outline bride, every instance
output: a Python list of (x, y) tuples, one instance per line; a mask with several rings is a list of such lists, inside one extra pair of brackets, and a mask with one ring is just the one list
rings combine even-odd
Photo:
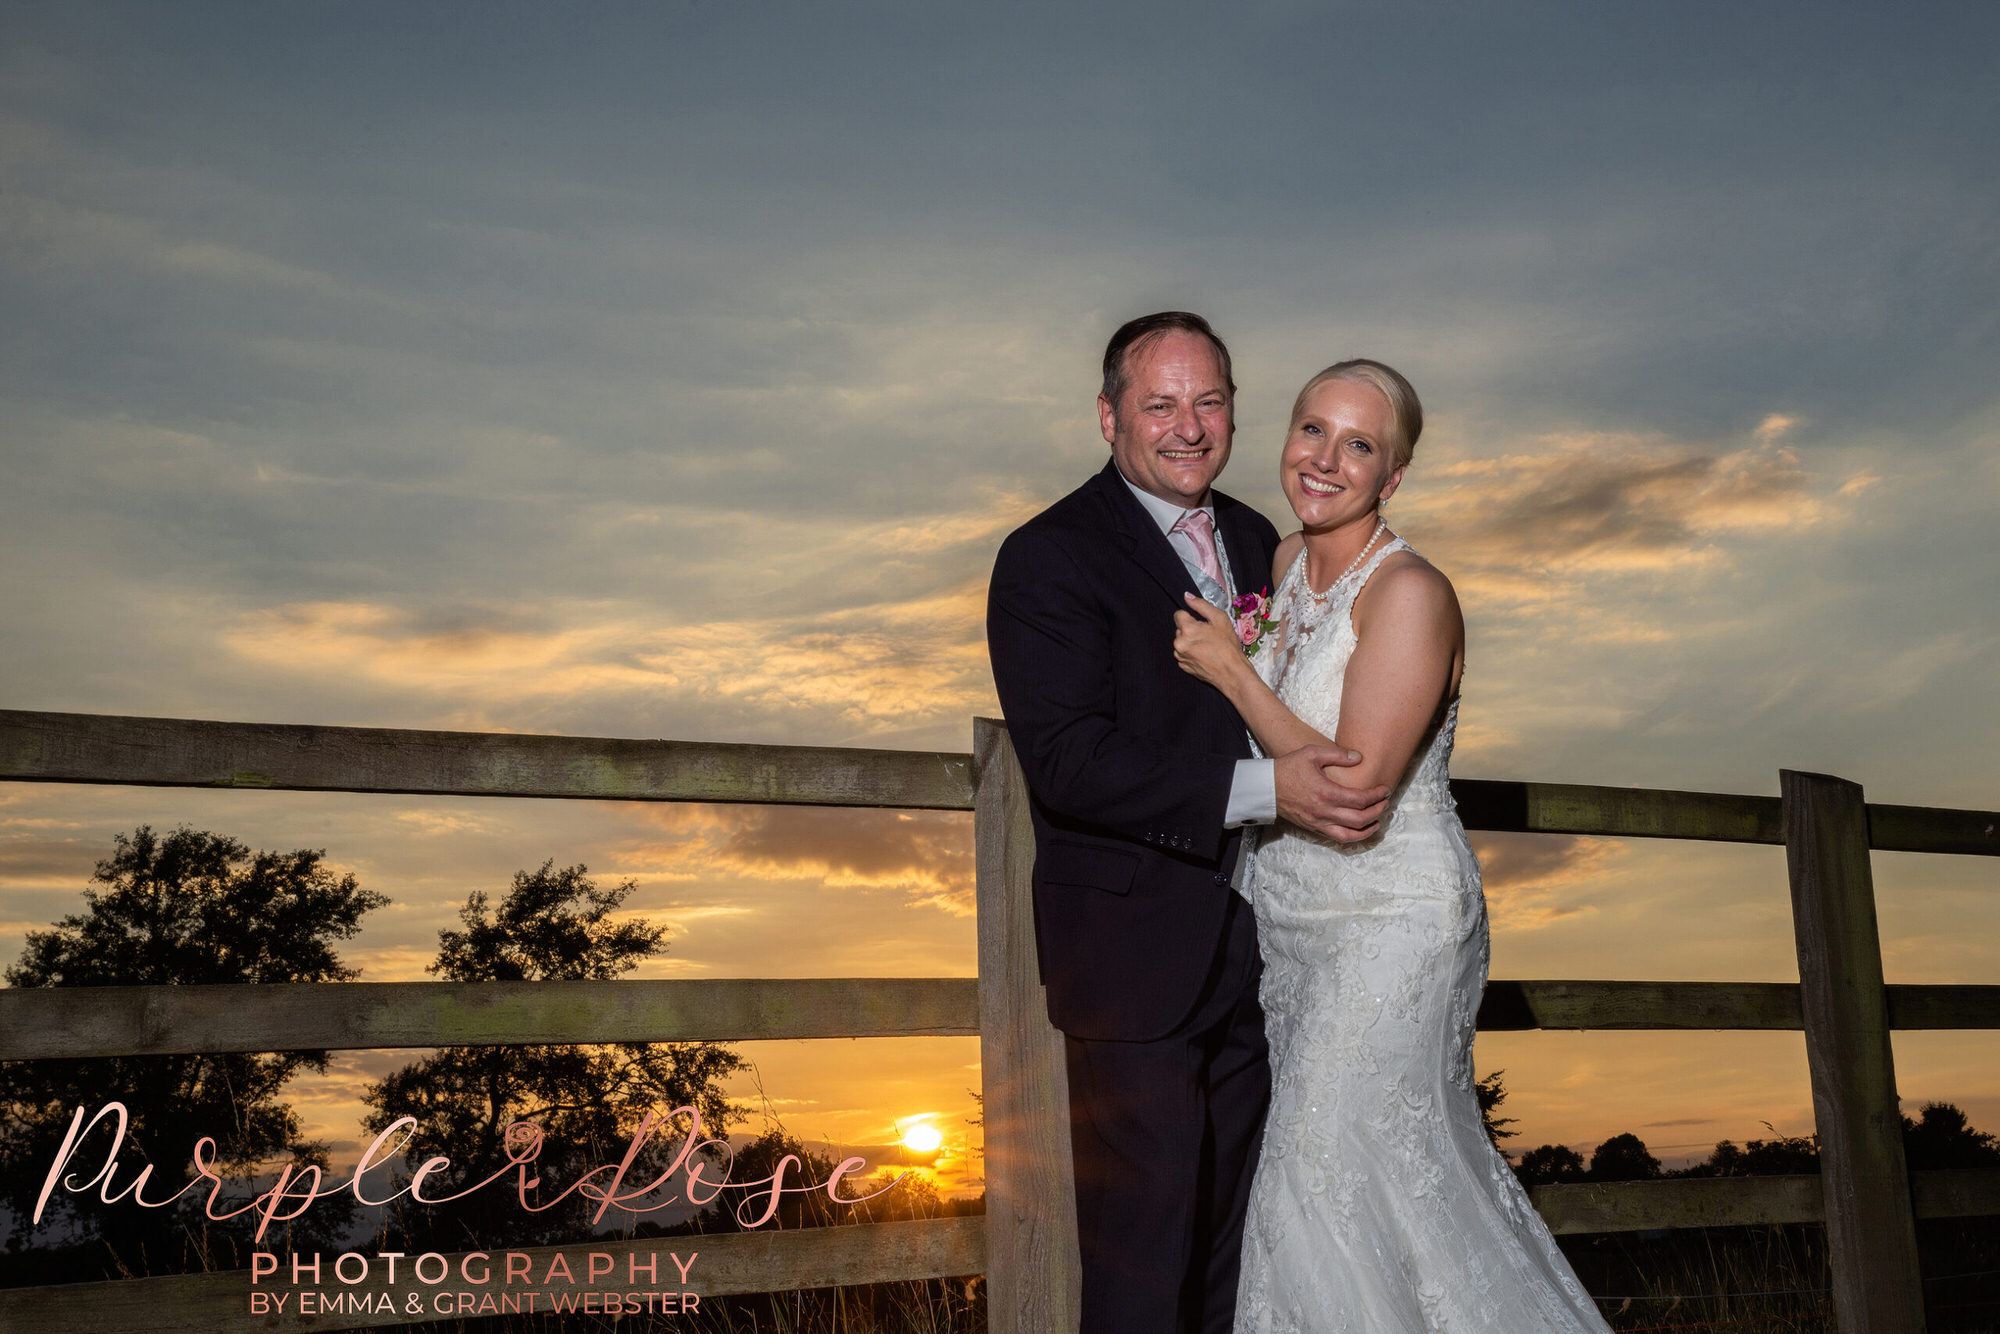
[(1265, 969), (1260, 993), (1271, 1047), (1272, 1097), (1246, 1225), (1235, 1330), (1240, 1334), (1455, 1331), (1514, 1334), (1609, 1330), (1482, 1126), (1473, 1083), (1472, 1040), (1489, 954), (1480, 875), (1446, 784), (1465, 649), (1462, 617), (1450, 581), (1388, 530), (1380, 508), (1401, 482), (1423, 423), (1421, 405), (1410, 383), (1387, 365), (1356, 359), (1321, 371), (1298, 394), (1280, 462), (1281, 484), (1303, 528), (1276, 550), (1269, 624), (1247, 657), (1228, 614), (1194, 597), (1177, 619), (1176, 656), (1183, 669), (1219, 688), (1239, 710), (1263, 755), (1331, 741), (1364, 757), (1342, 782), (1395, 787), (1378, 833), (1362, 843), (1339, 845), (1285, 823), (1269, 827), (1248, 863), (1240, 889), (1253, 904)]

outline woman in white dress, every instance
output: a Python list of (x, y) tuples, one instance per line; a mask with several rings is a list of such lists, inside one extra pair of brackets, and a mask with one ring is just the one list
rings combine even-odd
[(1243, 716), (1262, 754), (1331, 742), (1361, 753), (1361, 765), (1340, 775), (1350, 786), (1395, 785), (1380, 828), (1366, 841), (1341, 846), (1284, 823), (1268, 827), (1248, 862), (1241, 889), (1254, 905), (1265, 970), (1261, 990), (1271, 1048), (1272, 1098), (1246, 1226), (1235, 1330), (1240, 1334), (1554, 1334), (1609, 1330), (1481, 1125), (1472, 1066), (1474, 1020), (1486, 978), (1489, 935), (1479, 872), (1446, 784), (1465, 649), (1462, 617), (1450, 581), (1388, 530), (1380, 508), (1400, 484), (1422, 425), (1421, 403), (1404, 377), (1380, 363), (1350, 360), (1319, 373), (1299, 393), (1280, 463), (1281, 485), (1303, 528), (1278, 547), (1269, 628), (1247, 658), (1228, 614), (1191, 597), (1174, 645), (1182, 668), (1222, 689)]

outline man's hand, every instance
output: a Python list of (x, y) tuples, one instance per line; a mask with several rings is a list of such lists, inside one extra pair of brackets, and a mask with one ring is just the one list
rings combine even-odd
[(1360, 755), (1342, 748), (1309, 744), (1274, 760), (1277, 809), (1279, 817), (1340, 843), (1357, 842), (1374, 834), (1390, 791), (1386, 786), (1358, 789), (1343, 786), (1332, 778), (1327, 769), (1349, 767), (1360, 762)]

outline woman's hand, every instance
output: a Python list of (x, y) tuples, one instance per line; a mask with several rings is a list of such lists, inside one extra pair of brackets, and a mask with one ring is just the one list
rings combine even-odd
[(1233, 623), (1226, 613), (1195, 594), (1184, 595), (1191, 610), (1175, 613), (1176, 634), (1174, 648), (1177, 663), (1186, 672), (1205, 682), (1227, 691), (1239, 672), (1246, 670), (1248, 665)]

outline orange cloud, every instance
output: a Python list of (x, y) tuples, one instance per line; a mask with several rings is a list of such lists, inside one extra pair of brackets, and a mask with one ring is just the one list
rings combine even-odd
[(1495, 930), (1534, 930), (1569, 917), (1597, 912), (1596, 905), (1585, 898), (1589, 885), (1600, 883), (1621, 845), (1607, 840), (1558, 835), (1477, 833), (1470, 836), (1479, 859), (1491, 922)]
[(1791, 451), (1766, 444), (1733, 451), (1701, 451), (1637, 436), (1598, 435), (1550, 441), (1543, 452), (1460, 460), (1422, 474), (1397, 504), (1426, 535), (1425, 546), (1487, 595), (1511, 599), (1546, 594), (1549, 574), (1570, 577), (1668, 570), (1714, 561), (1714, 539), (1726, 534), (1792, 532), (1820, 523), (1825, 511), (1814, 479)]
[(447, 625), (429, 625), (411, 609), (377, 603), (323, 602), (289, 604), (245, 615), (222, 636), (225, 647), (246, 660), (286, 672), (364, 683), (407, 697), (445, 700), (449, 717), (463, 725), (483, 721), (488, 711), (586, 706), (591, 699), (619, 700), (638, 695), (696, 712), (726, 702), (737, 713), (767, 715), (770, 727), (796, 732), (800, 716), (845, 735), (943, 722), (961, 723), (991, 696), (983, 639), (984, 585), (953, 588), (921, 599), (873, 604), (807, 616), (767, 616), (746, 605), (735, 618), (676, 624), (649, 623), (635, 617), (587, 619), (556, 628), (526, 624), (505, 608), (474, 613)]
[(768, 807), (751, 809), (745, 822), (721, 848), (721, 861), (754, 875), (821, 878), (830, 886), (899, 887), (910, 893), (914, 903), (931, 905), (962, 917), (974, 914), (974, 856), (970, 816), (958, 813), (866, 811)]
[[(970, 816), (962, 813), (796, 807), (699, 807), (705, 814), (692, 822), (675, 812), (664, 817), (685, 837), (669, 846), (645, 846), (620, 852), (620, 866), (671, 865), (676, 879), (714, 879), (718, 873), (760, 880), (814, 880), (830, 888), (901, 889), (911, 906), (933, 906), (955, 916), (970, 917), (975, 912), (974, 857)], [(663, 878), (648, 869), (648, 878)]]
[(1765, 444), (1770, 444), (1788, 435), (1803, 422), (1799, 416), (1781, 413), (1771, 413), (1762, 420), (1754, 432), (1756, 439)]

